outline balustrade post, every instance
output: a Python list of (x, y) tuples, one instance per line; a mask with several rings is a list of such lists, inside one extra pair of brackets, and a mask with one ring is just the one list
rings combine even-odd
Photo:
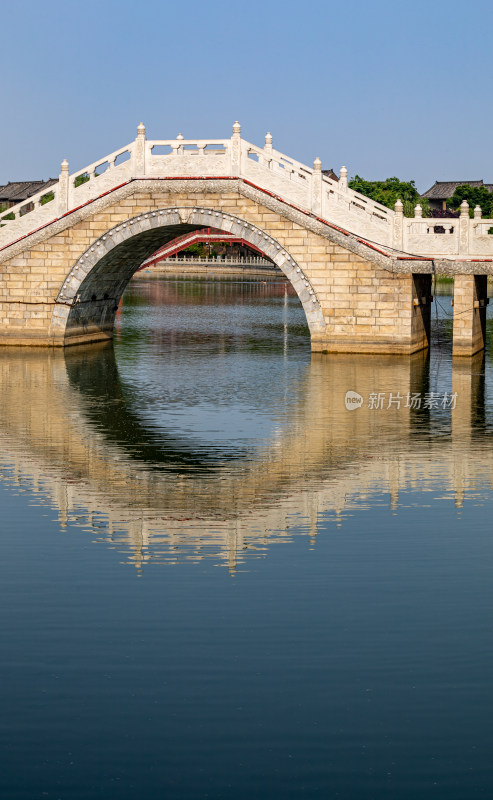
[(420, 235), (425, 235), (427, 231), (428, 226), (426, 220), (423, 219), (423, 213), (421, 205), (417, 204), (414, 210), (414, 215), (413, 232)]
[(322, 210), (322, 161), (317, 157), (314, 161), (313, 166), (313, 170), (311, 184), (311, 208), (314, 214), (321, 214)]
[(272, 146), (272, 136), (269, 131), (265, 137), (265, 143), (262, 154), (258, 154), (258, 163), (265, 166), (269, 169), (271, 168), (272, 160), (273, 147)]
[(240, 176), (241, 172), (241, 127), (238, 121), (236, 121), (233, 126), (233, 134), (231, 140), (231, 172), (232, 176)]
[(395, 212), (393, 216), (392, 245), (395, 249), (403, 251), (403, 229), (404, 225), (403, 204), (399, 198), (394, 205)]
[(346, 167), (342, 166), (340, 170), (340, 175), (339, 180), (337, 185), (339, 190), (343, 191), (347, 191), (348, 187), (348, 172)]
[(61, 164), (61, 171), (59, 177), (59, 181), (57, 189), (57, 195), (58, 201), (57, 205), (58, 209), (58, 214), (61, 215), (65, 213), (69, 210), (69, 192), (70, 188), (69, 183), (69, 163), (65, 158)]
[(459, 255), (469, 255), (469, 239), (470, 225), (471, 221), (469, 217), (469, 205), (465, 199), (461, 204), (460, 208), (459, 231)]
[(139, 123), (137, 130), (137, 135), (134, 146), (134, 176), (140, 176), (145, 175), (145, 152), (146, 142), (145, 127), (143, 123)]

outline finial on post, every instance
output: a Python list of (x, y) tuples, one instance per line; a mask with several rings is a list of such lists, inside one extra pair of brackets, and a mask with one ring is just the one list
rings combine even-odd
[(399, 214), (403, 215), (403, 204), (401, 200), (399, 199), (397, 199), (394, 207), (396, 213)]
[(468, 201), (464, 199), (461, 204), (460, 209), (460, 216), (463, 217), (468, 217), (469, 215), (469, 206)]
[(414, 213), (415, 218), (422, 218), (423, 212), (422, 213), (422, 208), (420, 204), (418, 204), (415, 206)]
[(145, 126), (142, 122), (138, 125), (137, 130), (137, 138), (140, 139), (145, 139), (145, 135), (146, 131)]
[(241, 126), (239, 122), (237, 121), (236, 121), (233, 126), (232, 131), (233, 129), (233, 134), (240, 135), (241, 133)]
[(64, 173), (68, 173), (69, 171), (69, 164), (66, 158), (61, 163), (61, 172)]
[(482, 217), (482, 210), (480, 206), (478, 205), (476, 205), (474, 209), (474, 219), (481, 219)]
[(313, 167), (315, 172), (321, 172), (322, 164), (321, 159), (318, 157), (316, 157), (313, 163)]
[(266, 136), (265, 137), (265, 149), (272, 149), (273, 139), (273, 138), (270, 132), (267, 132)]
[(173, 148), (173, 153), (176, 155), (183, 155), (184, 153), (184, 145), (180, 143), (184, 140), (182, 133), (178, 133), (177, 138), (176, 136), (176, 141), (178, 144), (174, 147)]

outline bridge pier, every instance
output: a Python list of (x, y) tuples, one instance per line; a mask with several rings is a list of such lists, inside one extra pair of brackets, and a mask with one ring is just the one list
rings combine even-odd
[(349, 262), (344, 270), (332, 269), (330, 275), (332, 279), (322, 300), (322, 308), (326, 323), (326, 336), (312, 337), (312, 349), (321, 352), (392, 354), (410, 354), (428, 348), (430, 339), (431, 309), (431, 274), (392, 274), (368, 263), (355, 263)]
[(485, 348), (487, 293), (487, 275), (454, 275), (453, 348), (453, 356), (472, 356)]

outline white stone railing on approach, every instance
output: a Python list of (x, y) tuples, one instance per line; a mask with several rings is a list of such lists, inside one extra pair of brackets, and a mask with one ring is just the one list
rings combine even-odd
[(470, 219), (468, 208), (462, 207), (460, 219), (432, 220), (423, 218), (418, 205), (413, 219), (403, 217), (402, 204), (398, 201), (395, 209), (390, 209), (349, 188), (346, 167), (341, 167), (339, 180), (334, 180), (323, 174), (321, 160), (316, 158), (311, 168), (274, 149), (271, 135), (267, 134), (262, 148), (242, 140), (240, 124), (234, 123), (232, 137), (223, 139), (186, 139), (180, 134), (173, 140), (147, 140), (144, 125), (140, 124), (134, 141), (71, 175), (67, 161), (63, 160), (58, 182), (51, 187), (0, 213), (0, 248), (7, 245), (135, 178), (207, 178), (222, 177), (241, 178), (304, 210), (376, 244), (417, 255), (445, 256), (493, 256), (493, 221), (481, 219), (481, 212), (476, 209), (474, 219)]
[(475, 206), (474, 215), (471, 219), (468, 202), (464, 200), (460, 208), (460, 216), (455, 218), (423, 218), (420, 205), (416, 205), (414, 218), (404, 218), (402, 212), (402, 203), (398, 201), (395, 208), (393, 246), (406, 252), (423, 254), (439, 257), (488, 258), (493, 256), (493, 220), (482, 218), (481, 207)]

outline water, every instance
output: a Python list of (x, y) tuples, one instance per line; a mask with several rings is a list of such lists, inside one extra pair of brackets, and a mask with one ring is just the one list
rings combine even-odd
[[(0, 352), (0, 493), (2, 509), (0, 576), (1, 651), (0, 792), (8, 800), (130, 798), (429, 798), (453, 800), (490, 797), (493, 791), (491, 710), (493, 541), (491, 536), (493, 461), (490, 355), (452, 364), (449, 298), (441, 296), (430, 357), (311, 356), (302, 308), (283, 283), (164, 281), (142, 280), (130, 288), (118, 320), (114, 348), (103, 346), (57, 353), (16, 350)], [(431, 397), (431, 408), (405, 408), (406, 394)], [(361, 407), (348, 412), (343, 400), (350, 389), (365, 398)], [(371, 393), (385, 395), (384, 408), (369, 409)], [(457, 394), (455, 410), (442, 406), (444, 393)], [(390, 393), (403, 399), (387, 408)]]

